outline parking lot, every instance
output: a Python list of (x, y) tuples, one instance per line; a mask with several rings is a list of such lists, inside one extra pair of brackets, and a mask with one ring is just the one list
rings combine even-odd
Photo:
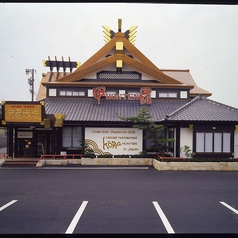
[(100, 167), (36, 168), (2, 168), (0, 170), (0, 234), (93, 234), (174, 234), (207, 233), (238, 233), (238, 172), (231, 172), (181, 171), (158, 171), (151, 167)]

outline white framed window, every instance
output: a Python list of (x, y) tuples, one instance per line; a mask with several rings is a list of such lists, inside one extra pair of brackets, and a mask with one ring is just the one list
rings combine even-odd
[(177, 93), (175, 92), (159, 92), (159, 97), (162, 98), (177, 98)]
[(73, 96), (79, 96), (79, 92), (77, 91), (73, 91)]
[(151, 98), (156, 98), (156, 91), (153, 90), (151, 93)]
[(60, 90), (59, 93), (60, 96), (65, 96), (66, 95), (66, 91), (64, 90)]
[(167, 93), (159, 92), (159, 97), (167, 97)]
[(187, 98), (188, 96), (188, 92), (186, 91), (180, 91), (180, 98)]
[(229, 154), (230, 150), (230, 142), (231, 138), (230, 137), (230, 133), (223, 133), (223, 152), (228, 152)]
[(125, 90), (119, 90), (119, 95), (122, 94), (124, 95), (126, 93)]
[(214, 133), (214, 152), (220, 153), (221, 151), (222, 153), (222, 133)]
[(85, 96), (85, 91), (79, 91), (78, 94), (78, 96)]
[(219, 153), (230, 153), (231, 151), (231, 133), (225, 133), (219, 132), (221, 133), (215, 132), (197, 132), (196, 135), (196, 152), (199, 153), (214, 153), (212, 152)]
[(213, 134), (211, 133), (205, 133), (205, 152), (206, 152), (210, 153), (208, 152), (213, 152)]
[(172, 93), (168, 93), (168, 97), (171, 98), (176, 98), (177, 97), (177, 93), (171, 92)]
[(196, 152), (204, 152), (204, 133), (196, 133)]
[(88, 89), (88, 97), (93, 97), (93, 90), (92, 89)]
[(56, 96), (57, 94), (57, 90), (55, 89), (49, 89), (49, 96)]
[(85, 96), (85, 91), (70, 90), (60, 90), (59, 95), (62, 96)]

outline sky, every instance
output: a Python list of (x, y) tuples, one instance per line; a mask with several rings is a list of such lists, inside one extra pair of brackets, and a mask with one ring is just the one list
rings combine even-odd
[(212, 93), (209, 99), (234, 107), (238, 109), (238, 5), (171, 4), (153, 3), (44, 3), (5, 3), (1, 2), (0, 8), (0, 101), (31, 101), (30, 87), (27, 80), (31, 75), (26, 75), (26, 69), (35, 69), (34, 77), (35, 81), (34, 85), (35, 93), (37, 94), (43, 73), (49, 72), (49, 68), (43, 66), (42, 60), (47, 60), (49, 55), (51, 59), (60, 59), (68, 60), (68, 56), (73, 61), (79, 61), (83, 63), (105, 45), (102, 26), (108, 26), (117, 33), (118, 27), (118, 19), (122, 19), (122, 33), (132, 26), (138, 26), (136, 36), (135, 46), (139, 50), (160, 69), (189, 69), (192, 76), (198, 86)]

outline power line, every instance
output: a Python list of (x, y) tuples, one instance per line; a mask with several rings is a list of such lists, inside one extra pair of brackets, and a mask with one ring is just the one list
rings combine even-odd
[(13, 57), (13, 58), (26, 67), (27, 67), (27, 66), (15, 57), (9, 52), (4, 48), (1, 46), (0, 46), (3, 50)]

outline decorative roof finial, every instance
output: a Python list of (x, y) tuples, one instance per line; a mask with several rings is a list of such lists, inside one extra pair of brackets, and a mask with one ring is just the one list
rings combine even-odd
[[(135, 40), (136, 34), (137, 31), (134, 30), (138, 27), (137, 26), (133, 26), (128, 29), (128, 30), (124, 32), (125, 38), (129, 40), (130, 43), (134, 44)], [(104, 31), (105, 42), (107, 43), (114, 37), (115, 33), (111, 28), (107, 26), (103, 26), (104, 30), (103, 33)], [(118, 32), (121, 32), (122, 30), (122, 19), (118, 19)]]
[(121, 32), (122, 24), (122, 19), (118, 19), (118, 32)]

